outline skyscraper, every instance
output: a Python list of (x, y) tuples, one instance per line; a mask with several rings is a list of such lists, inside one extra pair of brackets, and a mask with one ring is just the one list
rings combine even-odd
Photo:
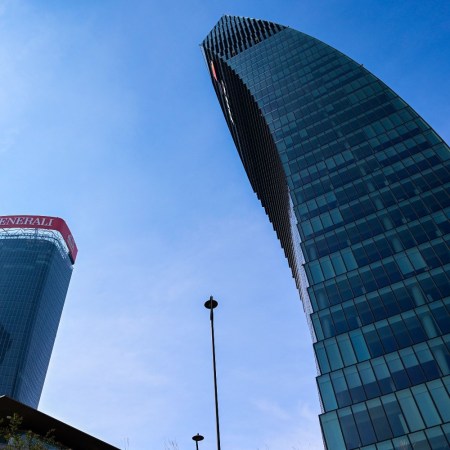
[(77, 248), (69, 229), (61, 218), (38, 216), (0, 216), (0, 395), (5, 395), (34, 408), (38, 405), (65, 299), (77, 253)]
[(450, 445), (450, 313), (449, 193), (449, 148), (421, 117), (388, 87), (358, 63), (322, 42), (290, 28), (262, 20), (223, 16), (201, 44), (220, 105), (251, 184), (273, 225), (294, 276), (310, 326), (319, 373), (317, 379), (322, 409), (320, 420), (325, 444), (328, 449), (447, 449)]

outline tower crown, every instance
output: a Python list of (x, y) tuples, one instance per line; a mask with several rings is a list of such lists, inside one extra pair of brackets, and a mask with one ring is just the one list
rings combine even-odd
[(217, 55), (226, 60), (231, 58), (241, 52), (272, 36), (287, 27), (272, 22), (256, 19), (235, 16), (223, 15), (207, 36), (203, 42), (203, 47), (213, 52)]

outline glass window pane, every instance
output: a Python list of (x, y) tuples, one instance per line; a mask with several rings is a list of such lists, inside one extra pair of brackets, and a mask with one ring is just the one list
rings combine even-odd
[(373, 358), (374, 357), (381, 356), (384, 352), (383, 348), (380, 341), (379, 337), (373, 325), (372, 325), (365, 328), (364, 332), (364, 336), (368, 347)]
[(420, 363), (421, 367), (425, 374), (427, 380), (432, 380), (440, 377), (441, 372), (427, 344), (426, 343), (422, 343), (414, 346), (414, 350), (417, 356)]
[(344, 449), (345, 445), (343, 437), (340, 426), (338, 421), (336, 412), (335, 411), (319, 416), (322, 426), (323, 431), (327, 446), (327, 448), (332, 449)]
[(367, 346), (363, 337), (360, 330), (355, 330), (349, 333), (357, 358), (359, 362), (370, 359), (370, 355)]
[(372, 361), (372, 366), (382, 393), (385, 394), (393, 392), (395, 389), (395, 385), (391, 377), (387, 366), (383, 358), (379, 358)]
[(334, 370), (339, 369), (343, 367), (343, 362), (335, 339), (330, 339), (330, 340), (326, 342), (326, 346), (325, 346), (332, 370)]
[(349, 366), (357, 363), (357, 360), (352, 346), (349, 338), (347, 334), (336, 337), (338, 338), (337, 339), (338, 343), (344, 362), (345, 366)]
[(382, 398), (382, 402), (386, 412), (387, 417), (391, 426), (394, 436), (400, 436), (409, 432), (406, 422), (399, 405), (397, 400), (394, 394), (390, 394)]
[(336, 334), (344, 333), (344, 332), (348, 331), (348, 327), (345, 316), (343, 312), (342, 307), (339, 305), (332, 308), (331, 307), (331, 312), (335, 326), (336, 332)]
[(407, 348), (409, 349), (404, 349), (400, 351), (400, 355), (408, 375), (411, 381), (414, 385), (422, 383), (426, 381), (426, 378), (420, 366), (416, 356), (412, 348)]
[(383, 408), (379, 399), (375, 399), (367, 401), (367, 406), (372, 422), (375, 432), (379, 441), (387, 440), (393, 437), (392, 433)]
[(369, 362), (364, 362), (359, 366), (359, 370), (361, 378), (366, 395), (368, 399), (381, 395), (381, 392), (376, 381), (375, 375), (371, 366)]
[(427, 427), (431, 427), (440, 424), (441, 420), (432, 400), (425, 385), (414, 386), (411, 390), (414, 396), (415, 396), (416, 402), (422, 414), (423, 419), (427, 426)]
[(448, 450), (448, 444), (443, 432), (442, 431), (439, 427), (434, 427), (425, 431), (432, 449), (435, 450)]
[(361, 326), (361, 323), (358, 317), (355, 307), (353, 303), (349, 303), (342, 307), (343, 308), (347, 321), (350, 330)]
[(323, 310), (325, 311), (320, 311), (319, 316), (322, 327), (324, 333), (324, 337), (327, 338), (331, 337), (335, 335), (335, 331), (334, 324), (332, 320), (331, 315), (329, 310)]
[(362, 384), (356, 367), (352, 366), (344, 370), (345, 375), (351, 396), (354, 403), (360, 402), (366, 399), (365, 393), (362, 387)]
[(410, 381), (403, 366), (402, 362), (397, 353), (393, 353), (385, 356), (386, 361), (388, 365), (391, 375), (392, 379), (393, 379), (398, 390), (406, 388), (410, 386)]
[(414, 343), (418, 343), (423, 341), (427, 339), (427, 335), (426, 335), (422, 325), (416, 315), (412, 310), (403, 314), (402, 315), (405, 324)]
[(404, 323), (402, 317), (396, 317), (394, 318), (390, 318), (389, 321), (396, 339), (401, 349), (402, 348), (406, 347), (412, 344), (412, 340)]
[(396, 393), (398, 399), (402, 409), (404, 417), (405, 417), (409, 428), (411, 431), (415, 431), (426, 428), (425, 426), (416, 404), (412, 395), (409, 390), (405, 390)]
[(409, 435), (410, 440), (414, 450), (432, 450), (425, 435), (422, 431)]
[(390, 327), (385, 320), (376, 327), (378, 334), (380, 337), (381, 341), (386, 353), (392, 352), (397, 350), (398, 346)]
[(446, 346), (442, 343), (441, 339), (437, 339), (430, 342), (429, 345), (435, 359), (444, 375), (450, 374), (450, 355), (449, 351)]
[(350, 408), (345, 408), (338, 411), (338, 415), (344, 437), (345, 442), (348, 449), (354, 449), (360, 447), (361, 443), (355, 422), (353, 416), (352, 412)]
[(362, 445), (367, 445), (371, 443), (376, 441), (376, 437), (371, 422), (370, 417), (367, 411), (366, 407), (363, 403), (361, 404), (352, 406), (353, 413), (358, 430), (362, 441)]
[(430, 382), (427, 385), (430, 391), (431, 395), (440, 414), (444, 422), (450, 422), (450, 399), (448, 394), (440, 379)]
[(322, 401), (324, 405), (325, 411), (333, 410), (337, 408), (337, 404), (335, 398), (334, 392), (332, 388), (331, 381), (329, 375), (325, 375), (318, 378), (318, 384), (321, 396)]
[(376, 446), (377, 450), (394, 450), (394, 447), (392, 442), (390, 441), (384, 441), (386, 442), (378, 443)]
[(408, 437), (404, 436), (405, 437), (400, 437), (393, 440), (394, 449), (397, 450), (414, 450), (414, 449), (409, 442)]
[(442, 428), (445, 435), (449, 444), (450, 444), (450, 423), (447, 423), (443, 425)]
[(319, 365), (321, 373), (325, 373), (330, 372), (330, 368), (326, 354), (323, 342), (317, 342), (315, 346), (315, 351)]
[(345, 378), (342, 371), (338, 371), (331, 374), (331, 378), (334, 389), (339, 407), (347, 406), (351, 404), (351, 399), (346, 382)]

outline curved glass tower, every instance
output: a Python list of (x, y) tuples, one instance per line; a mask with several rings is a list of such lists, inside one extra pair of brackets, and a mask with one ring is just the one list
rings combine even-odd
[[(0, 395), (4, 395), (34, 408), (38, 405), (71, 276), (76, 252), (71, 251), (62, 237), (58, 224), (63, 224), (69, 230), (62, 219), (37, 216), (1, 216), (0, 221)], [(74, 245), (73, 239), (67, 241), (68, 245)]]
[(319, 373), (317, 379), (323, 412), (320, 417), (325, 445), (329, 450), (350, 449), (448, 449), (450, 445), (450, 334), (450, 250), (449, 148), (421, 117), (389, 88), (361, 65), (326, 44), (295, 30), (266, 21), (224, 15), (203, 42), (202, 47), (213, 85), (249, 180), (274, 227), (295, 278), (310, 325)]

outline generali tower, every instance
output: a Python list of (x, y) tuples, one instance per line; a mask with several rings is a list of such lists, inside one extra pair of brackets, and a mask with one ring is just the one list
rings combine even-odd
[(63, 219), (55, 217), (23, 215), (25, 216), (0, 216), (0, 395), (5, 395), (37, 409), (44, 382), (75, 260), (77, 255), (77, 248), (69, 228)]

